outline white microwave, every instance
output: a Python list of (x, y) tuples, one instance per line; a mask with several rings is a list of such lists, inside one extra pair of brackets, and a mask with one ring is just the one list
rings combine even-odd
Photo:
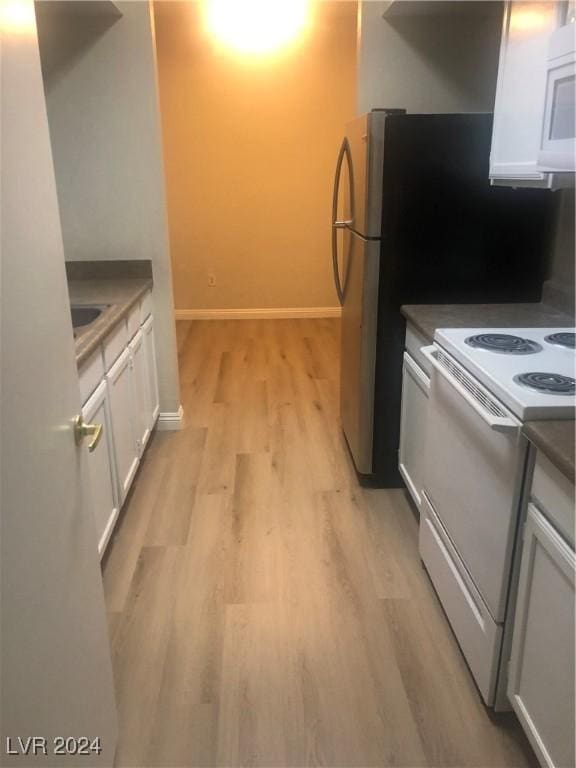
[(540, 170), (553, 172), (572, 171), (576, 170), (576, 10), (573, 3), (559, 3), (559, 10), (563, 17), (559, 19), (560, 25), (553, 33), (550, 40), (547, 70), (544, 116), (540, 149), (538, 156), (538, 165)]

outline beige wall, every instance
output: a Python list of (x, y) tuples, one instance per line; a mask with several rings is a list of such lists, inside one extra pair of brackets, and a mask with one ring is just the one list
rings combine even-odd
[(360, 2), (357, 113), (361, 114), (375, 107), (402, 107), (413, 113), (493, 111), (502, 21), (502, 4), (498, 2), (451, 2), (439, 4), (443, 12), (429, 8), (434, 4), (426, 1), (405, 3), (405, 8), (411, 8), (410, 16), (400, 8), (395, 16), (383, 18), (382, 14), (390, 3), (374, 0)]
[[(346, 121), (354, 116), (356, 93), (356, 2), (316, 2), (311, 31), (299, 45), (280, 56), (259, 61), (240, 58), (217, 48), (204, 32), (199, 3), (161, 2), (155, 4), (157, 46), (175, 302), (176, 309), (324, 307), (337, 305), (332, 278), (330, 256), (330, 213), (334, 165)], [(217, 286), (208, 288), (208, 276), (214, 274)]]
[(39, 38), (65, 254), (66, 260), (152, 260), (154, 285), (155, 327), (161, 412), (177, 412), (180, 402), (170, 257), (166, 213), (161, 133), (157, 89), (153, 21), (150, 2), (139, 1), (117, 3), (122, 13), (121, 18), (61, 13), (39, 14)]

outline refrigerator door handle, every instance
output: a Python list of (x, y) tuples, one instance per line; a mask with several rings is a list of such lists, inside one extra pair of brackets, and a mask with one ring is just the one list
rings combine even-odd
[[(337, 160), (333, 192), (332, 211), (332, 225), (334, 229), (344, 228), (353, 224), (354, 220), (354, 195), (353, 180), (352, 157), (349, 142), (345, 137), (340, 148)], [(348, 166), (349, 182), (350, 219), (340, 220), (337, 219), (338, 212), (339, 192), (340, 181), (343, 163), (345, 157)]]
[[(347, 138), (344, 138), (337, 159), (333, 192), (332, 211), (332, 260), (335, 286), (340, 304), (343, 304), (344, 298), (344, 291), (340, 279), (338, 260), (338, 252), (337, 233), (338, 229), (345, 229), (353, 223), (354, 219), (354, 205), (352, 161), (349, 143)], [(338, 210), (340, 179), (343, 164), (345, 157), (348, 166), (349, 186), (350, 214), (351, 218), (347, 220), (337, 220)]]
[(341, 284), (339, 272), (337, 245), (337, 228), (332, 228), (332, 258), (334, 281), (337, 294), (340, 305), (343, 305), (344, 299), (344, 292)]

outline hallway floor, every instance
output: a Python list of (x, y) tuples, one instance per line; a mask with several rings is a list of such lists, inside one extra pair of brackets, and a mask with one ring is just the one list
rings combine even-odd
[(499, 767), (536, 765), (518, 725), (511, 716), (494, 719), (485, 710), (417, 554), (417, 522), (403, 491), (363, 491), (357, 484), (338, 425), (338, 321), (332, 320), (178, 322), (179, 350), (185, 429), (177, 433), (158, 433), (152, 440), (103, 567), (121, 730), (117, 766), (408, 766)]

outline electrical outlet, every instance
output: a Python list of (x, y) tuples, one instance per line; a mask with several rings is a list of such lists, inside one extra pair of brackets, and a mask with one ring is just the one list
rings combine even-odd
[(215, 287), (216, 285), (216, 279), (215, 275), (211, 274), (209, 274), (208, 277), (208, 286), (211, 287)]

